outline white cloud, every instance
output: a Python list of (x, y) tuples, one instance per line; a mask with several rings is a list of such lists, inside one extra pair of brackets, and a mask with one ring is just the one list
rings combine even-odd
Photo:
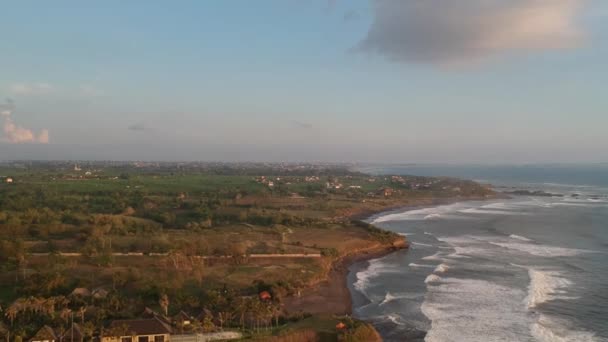
[(3, 130), (4, 135), (3, 140), (11, 144), (30, 143), (48, 144), (50, 140), (49, 137), (49, 133), (48, 129), (42, 129), (40, 133), (36, 134), (31, 130), (18, 125), (13, 121), (12, 114), (15, 105), (10, 101), (5, 105), (0, 105), (0, 114), (2, 118)]
[(374, 10), (374, 19), (368, 34), (357, 46), (356, 50), (377, 53), (397, 62), (417, 62), (447, 65), (460, 64), (468, 64), (502, 53), (514, 50), (539, 50), (572, 48), (580, 45), (583, 35), (576, 22), (578, 12), (585, 0), (380, 0), (372, 0)]
[(42, 82), (36, 83), (19, 83), (13, 84), (9, 86), (9, 91), (15, 95), (35, 95), (46, 94), (54, 91), (54, 87), (51, 84)]

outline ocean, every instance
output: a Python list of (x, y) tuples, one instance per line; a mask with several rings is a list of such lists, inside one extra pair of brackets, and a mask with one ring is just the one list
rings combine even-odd
[[(407, 236), (411, 244), (410, 250), (396, 252), (385, 257), (353, 265), (350, 269), (349, 280), (353, 302), (353, 313), (356, 317), (373, 323), (386, 341), (608, 341), (608, 165), (578, 166), (548, 165), (544, 166), (422, 166), (374, 167), (363, 170), (374, 173), (449, 176), (472, 179), (491, 184), (499, 191), (519, 191), (520, 195), (512, 195), (507, 199), (462, 202), (434, 207), (395, 211), (374, 216), (369, 221), (381, 227)], [(523, 191), (541, 191), (554, 196), (532, 196)]]

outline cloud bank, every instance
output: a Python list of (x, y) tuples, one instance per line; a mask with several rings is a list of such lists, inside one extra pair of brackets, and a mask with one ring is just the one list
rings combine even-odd
[(49, 144), (49, 133), (48, 129), (42, 129), (39, 134), (36, 134), (30, 129), (25, 128), (18, 125), (13, 121), (12, 114), (15, 107), (12, 101), (8, 100), (5, 105), (0, 105), (0, 115), (2, 119), (4, 138), (5, 141), (12, 144), (29, 143)]
[(10, 92), (16, 95), (37, 95), (51, 93), (55, 88), (50, 84), (42, 82), (36, 83), (22, 83), (12, 84), (9, 88)]
[(366, 37), (356, 46), (354, 50), (377, 53), (397, 62), (417, 62), (450, 65), (468, 64), (482, 60), (494, 55), (513, 50), (533, 50), (564, 49), (578, 46), (581, 42), (583, 35), (575, 20), (584, 0), (369, 0), (373, 2), (374, 16), (371, 27)]

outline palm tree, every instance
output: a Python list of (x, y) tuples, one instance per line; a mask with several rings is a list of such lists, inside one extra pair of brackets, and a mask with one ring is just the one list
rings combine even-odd
[(67, 324), (71, 316), (72, 312), (73, 311), (68, 308), (63, 308), (60, 312), (60, 313), (59, 317), (65, 321)]
[(235, 309), (235, 314), (239, 316), (239, 324), (241, 325), (241, 329), (244, 330), (245, 328), (245, 317), (247, 313), (248, 309), (248, 303), (246, 299), (242, 298), (238, 298), (236, 302)]
[(83, 323), (84, 325), (85, 314), (87, 310), (87, 307), (85, 306), (83, 306), (79, 308), (78, 313), (81, 319), (81, 323)]
[(220, 323), (220, 329), (223, 330), (223, 326), (225, 322), (228, 322), (232, 320), (234, 316), (234, 313), (230, 311), (227, 311), (231, 308), (227, 307), (224, 310), (219, 312), (218, 315), (218, 319)]
[(13, 323), (18, 313), (18, 310), (16, 306), (14, 305), (12, 305), (6, 309), (6, 314), (5, 312), (6, 317), (10, 320), (11, 324), (12, 327), (13, 325)]
[(159, 304), (160, 305), (164, 312), (165, 316), (168, 316), (168, 307), (170, 303), (169, 300), (168, 296), (165, 294), (160, 295)]
[(47, 298), (47, 299), (43, 301), (42, 306), (42, 310), (48, 315), (52, 317), (53, 316), (55, 311), (56, 299), (52, 297), (51, 298)]

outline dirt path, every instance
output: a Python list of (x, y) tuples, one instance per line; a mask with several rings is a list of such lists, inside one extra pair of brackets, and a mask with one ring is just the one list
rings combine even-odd
[[(242, 257), (251, 258), (321, 258), (321, 254), (317, 253), (312, 253), (310, 254), (252, 254)], [(151, 253), (147, 254), (141, 253), (112, 253), (112, 256), (121, 256), (138, 257), (149, 256), (156, 257), (169, 256), (169, 253)], [(233, 256), (202, 256), (189, 256), (192, 257), (204, 259), (224, 259), (233, 258)], [(67, 257), (81, 257), (84, 255), (81, 253), (72, 253), (68, 252), (64, 253), (60, 252), (56, 255)], [(51, 255), (51, 253), (30, 253), (31, 256), (47, 256)]]

